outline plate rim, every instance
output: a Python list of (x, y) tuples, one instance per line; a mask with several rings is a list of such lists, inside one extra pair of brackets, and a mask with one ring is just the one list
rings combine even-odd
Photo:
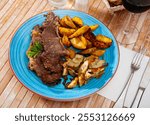
[(24, 24), (25, 23), (27, 22), (32, 18), (36, 16), (42, 14), (50, 12), (48, 11), (44, 11), (36, 14), (32, 16), (23, 22), (21, 24), (14, 33), (11, 39), (9, 44), (8, 57), (10, 68), (14, 74), (15, 78), (28, 90), (32, 92), (34, 94), (36, 94), (46, 99), (56, 101), (67, 102), (80, 100), (88, 97), (91, 96), (99, 91), (105, 87), (114, 77), (118, 69), (120, 61), (120, 50), (119, 45), (114, 35), (110, 29), (101, 21), (95, 17), (90, 14), (77, 10), (67, 9), (59, 9), (55, 10), (49, 10), (53, 12), (58, 11), (73, 11), (82, 13), (87, 15), (98, 20), (100, 22), (106, 27), (108, 28), (108, 29), (111, 33), (115, 40), (117, 47), (116, 45), (118, 52), (118, 60), (117, 58), (118, 62), (116, 68), (111, 78), (109, 79), (108, 80), (103, 86), (96, 91), (91, 93), (92, 94), (89, 94), (85, 96), (75, 98), (69, 99), (61, 99), (53, 98), (46, 96), (43, 95), (38, 93), (33, 90), (32, 90), (29, 88), (23, 83), (19, 79), (16, 74), (11, 64), (10, 57), (10, 50), (11, 44), (13, 40), (14, 37), (18, 31)]

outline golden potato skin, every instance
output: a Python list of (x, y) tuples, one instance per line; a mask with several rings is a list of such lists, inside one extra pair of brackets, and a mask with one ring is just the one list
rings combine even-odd
[(90, 54), (97, 56), (102, 56), (105, 52), (105, 50), (97, 50), (93, 52)]
[(83, 22), (82, 19), (76, 16), (72, 18), (72, 21), (76, 24), (81, 27), (83, 26)]
[(96, 24), (91, 26), (90, 25), (90, 29), (93, 31), (96, 30), (99, 26), (100, 25)]
[(89, 26), (86, 25), (76, 30), (76, 32), (75, 32), (70, 36), (68, 37), (71, 38), (77, 37), (81, 35), (82, 35), (89, 30)]
[(92, 54), (96, 49), (97, 51), (96, 47), (92, 47), (92, 48), (87, 49), (80, 52), (80, 54), (86, 55), (87, 54)]
[(96, 40), (94, 41), (93, 45), (98, 48), (103, 49), (109, 48), (112, 44), (112, 40), (109, 38), (100, 34), (96, 36)]
[(67, 46), (65, 47), (70, 47), (71, 45), (71, 43), (66, 35), (65, 34), (62, 38), (62, 41), (63, 45)]
[(86, 44), (83, 42), (82, 42), (80, 38), (76, 37), (71, 39), (70, 38), (71, 43), (74, 48), (81, 49), (86, 49), (86, 45), (88, 44)]
[(76, 53), (73, 49), (68, 48), (67, 50), (69, 51), (69, 57), (72, 59), (75, 57)]
[(73, 29), (61, 27), (58, 27), (59, 33), (64, 36), (64, 35), (69, 36), (75, 32), (77, 30)]
[(65, 16), (64, 19), (65, 24), (74, 29), (76, 29), (77, 28), (75, 24), (74, 24), (72, 20), (69, 16)]
[(66, 18), (64, 16), (63, 18), (59, 20), (61, 26), (63, 27), (67, 27), (67, 26), (64, 19)]

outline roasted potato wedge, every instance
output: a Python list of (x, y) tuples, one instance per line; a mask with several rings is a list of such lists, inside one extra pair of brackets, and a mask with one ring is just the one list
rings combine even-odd
[(66, 84), (65, 86), (67, 89), (71, 89), (77, 86), (78, 82), (78, 77), (75, 77), (71, 82)]
[(71, 49), (67, 49), (69, 52), (69, 57), (72, 59), (75, 57), (76, 53), (75, 51)]
[(78, 75), (78, 73), (76, 73), (76, 71), (71, 68), (69, 68), (67, 69), (70, 75), (73, 76), (73, 77)]
[(80, 52), (80, 54), (83, 54), (84, 55), (93, 53), (96, 49), (97, 51), (97, 48), (96, 47), (92, 47), (92, 48), (87, 49)]
[(102, 56), (105, 52), (105, 50), (97, 50), (93, 52), (90, 54), (97, 56)]
[(71, 43), (74, 48), (81, 49), (86, 49), (87, 43), (85, 41), (81, 41), (81, 39), (77, 37), (75, 38), (70, 39)]
[(83, 22), (82, 19), (76, 16), (72, 18), (72, 21), (76, 24), (81, 27), (83, 26)]
[(87, 49), (88, 49), (93, 47), (92, 42), (90, 42), (90, 41), (86, 39), (87, 43)]
[(86, 26), (83, 26), (77, 30), (76, 29), (76, 33), (75, 31), (71, 36), (70, 34), (69, 38), (79, 37), (78, 36), (82, 35), (89, 30), (89, 26), (85, 25)]
[(64, 45), (68, 47), (72, 46), (71, 45), (71, 43), (66, 35), (65, 34), (62, 38), (62, 41), (63, 45)]
[(100, 34), (96, 36), (96, 41), (94, 41), (93, 45), (98, 48), (103, 49), (109, 48), (112, 44), (112, 39), (109, 38)]
[(77, 30), (68, 28), (61, 27), (57, 28), (59, 29), (59, 33), (64, 36), (64, 35), (69, 36), (75, 32)]
[(96, 24), (91, 26), (90, 25), (90, 29), (93, 31), (96, 30), (99, 26), (100, 25)]
[(59, 20), (61, 26), (63, 27), (67, 27), (67, 26), (64, 19), (66, 18), (64, 16), (63, 18)]
[(64, 20), (65, 24), (71, 28), (76, 29), (77, 27), (76, 26), (73, 22), (71, 18), (72, 17), (66, 16), (65, 15)]

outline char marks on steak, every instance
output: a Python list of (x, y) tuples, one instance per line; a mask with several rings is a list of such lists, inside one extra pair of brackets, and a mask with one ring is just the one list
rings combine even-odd
[(41, 78), (44, 83), (50, 85), (55, 85), (60, 79), (62, 75), (63, 68), (61, 64), (63, 63), (63, 62), (62, 58), (67, 55), (67, 51), (66, 50), (62, 44), (60, 40), (60, 38), (58, 34), (59, 18), (56, 16), (55, 16), (53, 12), (49, 12), (46, 16), (46, 19), (42, 26), (35, 26), (32, 32), (32, 45), (35, 41), (39, 41), (42, 45), (43, 47), (43, 51), (35, 58), (34, 59), (32, 58), (29, 59), (29, 68), (34, 71), (35, 71), (37, 75)]

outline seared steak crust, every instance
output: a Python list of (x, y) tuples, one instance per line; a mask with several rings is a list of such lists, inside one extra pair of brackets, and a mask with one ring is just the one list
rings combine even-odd
[(60, 79), (62, 75), (63, 68), (61, 64), (63, 63), (62, 57), (63, 58), (66, 54), (67, 56), (67, 52), (63, 45), (61, 43), (60, 38), (58, 34), (59, 18), (56, 16), (55, 16), (53, 12), (49, 12), (46, 16), (46, 19), (44, 23), (40, 27), (39, 25), (35, 26), (32, 32), (32, 40), (31, 45), (35, 42), (37, 41), (41, 43), (43, 47), (43, 51), (35, 58), (29, 58), (29, 68), (34, 71), (36, 72), (36, 73), (41, 79), (45, 84), (51, 85), (55, 85)]

